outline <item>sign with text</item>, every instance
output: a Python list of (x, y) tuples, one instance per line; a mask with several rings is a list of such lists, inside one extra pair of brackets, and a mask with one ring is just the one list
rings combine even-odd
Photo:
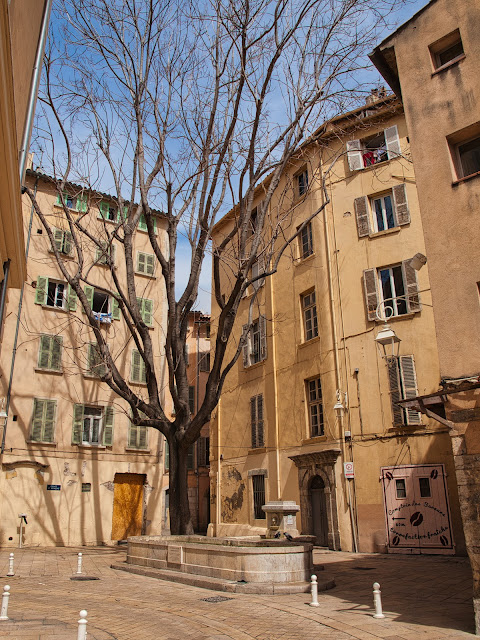
[(50, 491), (60, 491), (61, 489), (61, 485), (55, 485), (47, 484), (47, 490)]
[(354, 463), (352, 462), (344, 462), (344, 472), (345, 478), (349, 478), (352, 479), (355, 477), (354, 468)]

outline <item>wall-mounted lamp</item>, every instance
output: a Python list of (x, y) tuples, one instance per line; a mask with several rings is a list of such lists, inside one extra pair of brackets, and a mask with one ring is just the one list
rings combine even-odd
[(375, 341), (378, 346), (382, 348), (384, 358), (398, 357), (401, 340), (385, 321), (385, 324), (375, 337)]
[(426, 256), (425, 255), (421, 253), (416, 253), (410, 261), (410, 266), (417, 271), (418, 271), (426, 264), (427, 260)]

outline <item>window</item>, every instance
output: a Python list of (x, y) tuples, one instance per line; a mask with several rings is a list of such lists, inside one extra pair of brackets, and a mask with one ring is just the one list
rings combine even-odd
[(430, 498), (431, 496), (430, 481), (429, 477), (418, 477), (419, 483), (420, 497), (426, 498)]
[(310, 434), (311, 438), (324, 435), (324, 426), (323, 407), (321, 381), (319, 376), (317, 378), (307, 381), (307, 397), (309, 418)]
[(153, 254), (146, 253), (138, 251), (137, 254), (137, 260), (136, 271), (141, 274), (150, 276), (154, 276), (155, 266), (155, 260)]
[(38, 368), (41, 369), (55, 371), (61, 371), (62, 369), (61, 363), (63, 338), (61, 336), (47, 335), (42, 335), (40, 338), (40, 342), (38, 360)]
[(358, 237), (368, 236), (372, 233), (378, 233), (385, 230), (410, 223), (410, 215), (407, 198), (405, 184), (396, 185), (390, 192), (370, 197), (364, 196), (354, 199), (354, 205), (356, 218)]
[(206, 323), (205, 327), (206, 331), (206, 338), (209, 339), (210, 339), (211, 330), (211, 326), (210, 323)]
[(375, 135), (364, 139), (347, 141), (347, 157), (350, 170), (355, 171), (398, 157), (401, 153), (400, 145), (397, 126), (394, 125)]
[(393, 422), (394, 425), (417, 425), (421, 423), (421, 415), (416, 411), (400, 407), (397, 402), (404, 399), (413, 398), (417, 396), (417, 386), (415, 366), (414, 360), (412, 355), (387, 358), (389, 382), (392, 406)]
[(265, 503), (265, 475), (252, 475), (253, 498), (254, 514), (254, 519), (266, 519), (266, 515), (262, 508)]
[(58, 251), (59, 252), (65, 255), (70, 255), (72, 248), (72, 235), (70, 231), (68, 231), (56, 228), (52, 228), (53, 232), (55, 246)]
[(456, 30), (445, 36), (431, 45), (429, 47), (432, 58), (433, 66), (436, 71), (440, 70), (444, 67), (449, 66), (464, 57), (464, 50), (459, 30), (457, 28)]
[(209, 372), (210, 370), (210, 352), (204, 352), (199, 354), (199, 370), (203, 372)]
[(188, 448), (187, 455), (187, 470), (193, 470), (194, 468), (195, 456), (195, 448), (193, 444)]
[(209, 437), (203, 437), (203, 436), (199, 438), (197, 448), (198, 462), (198, 466), (209, 466)]
[(248, 231), (250, 236), (254, 235), (257, 229), (258, 215), (258, 210), (260, 205), (259, 205), (252, 210), (250, 216), (249, 227)]
[(189, 389), (189, 410), (192, 415), (195, 414), (195, 386), (191, 385), (190, 385), (188, 391)]
[(76, 309), (76, 295), (69, 285), (40, 275), (37, 279), (35, 297), (35, 303), (40, 305), (73, 311)]
[(256, 321), (254, 321), (249, 331), (248, 325), (244, 325), (243, 328), (244, 335), (248, 333), (246, 336), (246, 341), (243, 347), (243, 366), (247, 367), (259, 362), (266, 360), (267, 354), (266, 329), (266, 319), (264, 316), (260, 316)]
[(30, 439), (35, 442), (53, 442), (56, 412), (57, 400), (41, 399), (35, 398), (33, 406), (32, 426)]
[(304, 324), (304, 337), (305, 341), (311, 340), (313, 338), (318, 336), (318, 328), (316, 304), (315, 290), (312, 292), (301, 296), (302, 309)]
[(142, 319), (145, 324), (150, 327), (153, 326), (153, 301), (149, 299), (141, 298), (137, 298), (137, 303), (139, 308), (139, 312)]
[(264, 429), (263, 406), (263, 395), (259, 394), (250, 398), (251, 429), (251, 444), (252, 448), (257, 448), (264, 447)]
[[(127, 447), (131, 449), (148, 449), (148, 427), (141, 425), (136, 425), (130, 420), (128, 431), (127, 442)], [(140, 413), (141, 417), (144, 417), (144, 414)]]
[(132, 382), (142, 383), (146, 383), (146, 369), (145, 362), (139, 351), (137, 349), (133, 349), (132, 352), (131, 367), (131, 371), (130, 378)]
[(301, 172), (295, 176), (298, 197), (304, 196), (308, 190), (308, 186), (309, 182), (308, 177), (308, 170), (306, 169)]
[(103, 201), (99, 205), (99, 217), (106, 221), (117, 222), (119, 219), (119, 214), (117, 205), (115, 203)]
[(398, 316), (417, 312), (421, 310), (416, 272), (410, 264), (410, 260), (405, 260), (401, 264), (377, 269), (368, 269), (363, 272), (365, 297), (368, 316), (368, 320), (379, 320), (376, 313), (378, 308), (380, 317), (384, 318), (384, 312), (390, 317)]
[[(87, 196), (82, 194), (77, 196), (63, 192), (63, 201), (66, 207), (75, 211), (82, 212), (86, 212), (88, 208)], [(62, 199), (61, 195), (58, 192), (56, 202), (57, 206), (63, 206)]]
[(299, 251), (300, 259), (304, 259), (313, 254), (313, 246), (312, 225), (310, 221), (302, 230), (299, 234), (298, 238), (299, 240)]
[(459, 145), (456, 148), (458, 160), (457, 165), (459, 169), (459, 178), (467, 177), (480, 171), (480, 136), (474, 139)]
[(164, 465), (165, 471), (169, 471), (169, 447), (168, 442), (165, 438), (164, 445)]
[(102, 265), (106, 265), (113, 264), (115, 260), (115, 246), (110, 242), (104, 241), (99, 242), (103, 247), (96, 247), (96, 263)]
[(115, 320), (120, 320), (120, 310), (117, 299), (102, 291), (88, 285), (83, 288), (88, 302), (97, 320), (103, 323), (110, 323), (112, 319)]
[(257, 278), (259, 279), (253, 281), (252, 284), (254, 291), (258, 290), (259, 288), (263, 286), (265, 282), (265, 278), (259, 278), (258, 277), (264, 272), (264, 266), (262, 258), (258, 258), (252, 265), (251, 274), (252, 279)]
[(396, 498), (398, 499), (402, 499), (406, 498), (406, 484), (405, 479), (396, 479), (395, 482), (396, 494)]
[[(141, 214), (138, 224), (138, 230), (146, 232), (148, 232), (148, 228), (145, 216), (144, 214)], [(151, 219), (153, 223), (154, 234), (157, 230), (156, 218), (152, 216), (151, 215)]]
[(113, 442), (113, 432), (114, 416), (113, 407), (98, 407), (75, 404), (74, 408), (72, 438), (72, 444), (79, 444), (97, 446), (102, 445), (107, 446), (111, 446)]
[(106, 366), (103, 360), (102, 356), (96, 343), (88, 343), (87, 364), (87, 371), (88, 375), (95, 377), (103, 377), (106, 373)]

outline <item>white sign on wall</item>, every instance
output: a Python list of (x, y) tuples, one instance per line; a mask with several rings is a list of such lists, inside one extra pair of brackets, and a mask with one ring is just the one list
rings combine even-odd
[(344, 462), (344, 474), (346, 478), (353, 478), (355, 477), (354, 470), (354, 463), (352, 462)]

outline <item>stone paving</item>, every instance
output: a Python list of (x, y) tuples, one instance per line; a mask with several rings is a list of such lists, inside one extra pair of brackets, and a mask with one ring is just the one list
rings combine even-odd
[[(81, 609), (88, 609), (88, 640), (345, 640), (353, 638), (360, 640), (435, 640), (473, 638), (472, 580), (468, 562), (465, 558), (355, 554), (315, 550), (314, 562), (325, 565), (325, 574), (335, 577), (337, 588), (319, 594), (319, 608), (309, 607), (309, 594), (268, 596), (262, 595), (226, 594), (111, 570), (110, 564), (125, 560), (125, 548), (85, 548), (0, 549), (0, 575), (5, 576), (8, 570), (8, 555), (13, 550), (15, 554), (15, 577), (4, 577), (0, 585), (10, 584), (9, 621), (0, 621), (0, 638), (31, 640), (76, 640), (78, 614)], [(373, 619), (372, 583), (381, 582), (385, 620)], [(82, 550), (84, 573), (100, 578), (94, 581), (73, 581), (69, 579), (77, 570), (77, 552)], [(220, 601), (209, 602), (204, 599), (221, 596)]]

